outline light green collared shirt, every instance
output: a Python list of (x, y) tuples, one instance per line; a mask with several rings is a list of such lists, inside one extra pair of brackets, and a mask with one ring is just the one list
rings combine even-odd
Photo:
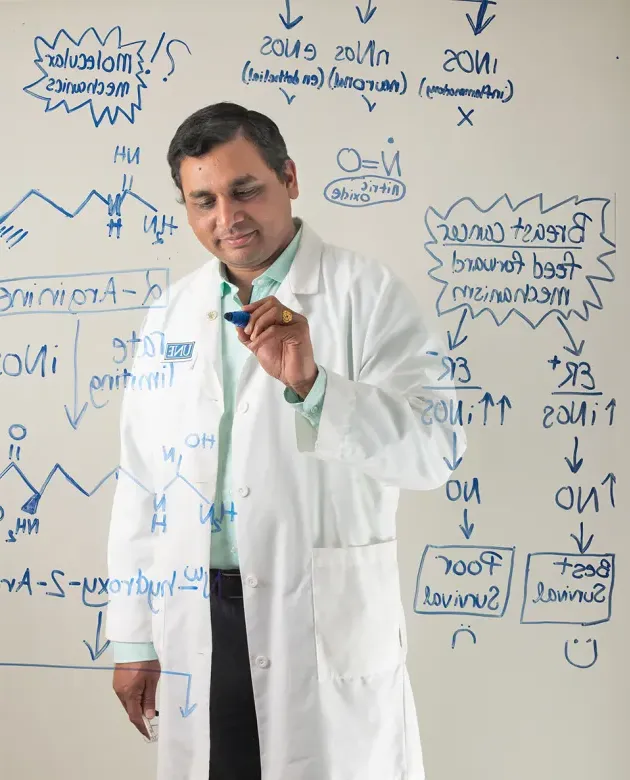
[[(234, 407), (238, 382), (243, 366), (251, 352), (239, 341), (235, 326), (222, 317), (224, 410), (219, 429), (218, 475), (212, 529), (211, 568), (235, 569), (239, 566), (235, 527), (238, 516), (238, 504), (233, 501), (231, 478), (231, 433), (235, 411)], [(253, 281), (250, 304), (275, 294), (288, 273), (299, 247), (303, 228), (299, 225), (295, 236), (290, 244), (268, 269)], [(317, 428), (319, 422), (325, 386), (325, 373), (321, 368), (316, 384), (303, 402), (293, 391), (285, 390), (285, 398)], [(227, 279), (225, 266), (221, 263), (222, 289), (222, 315), (230, 311), (240, 309), (243, 304), (238, 295), (238, 287)]]
[[(234, 326), (222, 316), (224, 414), (220, 422), (218, 436), (218, 466), (215, 499), (211, 516), (212, 541), (211, 548), (211, 568), (236, 569), (239, 565), (236, 537), (236, 524), (238, 520), (238, 503), (233, 500), (231, 478), (231, 434), (234, 416), (236, 392), (241, 371), (250, 352), (239, 340)], [(296, 220), (297, 232), (291, 243), (266, 271), (253, 281), (250, 304), (275, 294), (289, 271), (299, 247), (302, 234), (301, 224)], [(315, 384), (303, 402), (291, 388), (284, 389), (284, 398), (317, 429), (320, 420), (326, 388), (326, 371), (318, 365), (319, 372)], [(118, 663), (152, 660), (157, 658), (153, 645), (149, 643), (112, 643), (114, 647), (114, 661)], [(238, 297), (238, 287), (228, 280), (224, 265), (221, 263), (221, 314), (241, 308), (243, 304)]]

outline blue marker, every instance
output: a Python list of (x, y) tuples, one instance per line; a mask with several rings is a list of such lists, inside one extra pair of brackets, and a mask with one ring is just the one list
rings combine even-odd
[(245, 327), (248, 323), (251, 316), (249, 312), (239, 311), (229, 312), (225, 313), (224, 318), (239, 327)]

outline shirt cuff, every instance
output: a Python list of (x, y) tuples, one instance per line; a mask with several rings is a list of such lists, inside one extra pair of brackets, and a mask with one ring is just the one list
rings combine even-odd
[(284, 394), (285, 400), (291, 404), (293, 408), (309, 421), (313, 428), (317, 429), (319, 425), (325, 397), (327, 378), (326, 372), (323, 367), (318, 365), (318, 375), (310, 391), (304, 400), (291, 388), (285, 388)]
[(158, 656), (152, 643), (134, 643), (112, 642), (115, 663), (131, 663), (157, 660)]

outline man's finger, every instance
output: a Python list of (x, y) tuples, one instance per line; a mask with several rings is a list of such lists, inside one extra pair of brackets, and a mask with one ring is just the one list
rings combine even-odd
[(278, 323), (278, 316), (276, 306), (262, 312), (262, 313), (253, 324), (253, 328), (251, 320), (244, 332), (250, 336), (250, 340), (253, 340), (265, 330), (272, 325)]
[(285, 326), (274, 324), (264, 330), (256, 339), (251, 341), (248, 345), (250, 349), (255, 353), (267, 342), (274, 339), (283, 340), (290, 336), (292, 333), (295, 334), (295, 325)]
[(142, 696), (135, 693), (127, 699), (127, 711), (130, 722), (136, 727), (138, 731), (146, 737), (151, 738), (145, 726), (142, 716), (143, 715), (142, 706)]
[(247, 304), (242, 307), (243, 311), (252, 312), (271, 301), (272, 302), (279, 303), (275, 297), (276, 296), (268, 296), (255, 302)]
[(157, 675), (151, 675), (147, 681), (144, 692), (142, 708), (145, 716), (150, 720), (155, 717), (156, 708), (155, 704), (157, 685), (158, 680)]
[(239, 327), (236, 328), (237, 336), (240, 342), (246, 345), (249, 345), (250, 340), (249, 336), (245, 333), (243, 328), (237, 328)]
[(270, 311), (275, 310), (276, 304), (270, 299), (266, 299), (265, 303), (255, 311), (250, 313), (250, 320), (243, 330), (248, 335), (250, 335), (257, 322)]

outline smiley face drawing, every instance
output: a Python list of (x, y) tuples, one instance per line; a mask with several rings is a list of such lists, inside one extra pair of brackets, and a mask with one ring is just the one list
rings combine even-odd
[(469, 634), (472, 638), (473, 644), (477, 644), (476, 634), (472, 631), (470, 626), (465, 627), (462, 623), (462, 627), (456, 630), (453, 635), (452, 640), (451, 648), (454, 649), (456, 644), (457, 640), (459, 634), (464, 633)]
[[(579, 669), (588, 669), (594, 666), (598, 659), (598, 648), (597, 641), (590, 638), (586, 640), (586, 644), (591, 643), (593, 644), (593, 660), (586, 664), (580, 664), (572, 660), (569, 656), (569, 641), (565, 641), (565, 658), (569, 664)], [(572, 644), (576, 645), (580, 643), (580, 640), (574, 639)]]

